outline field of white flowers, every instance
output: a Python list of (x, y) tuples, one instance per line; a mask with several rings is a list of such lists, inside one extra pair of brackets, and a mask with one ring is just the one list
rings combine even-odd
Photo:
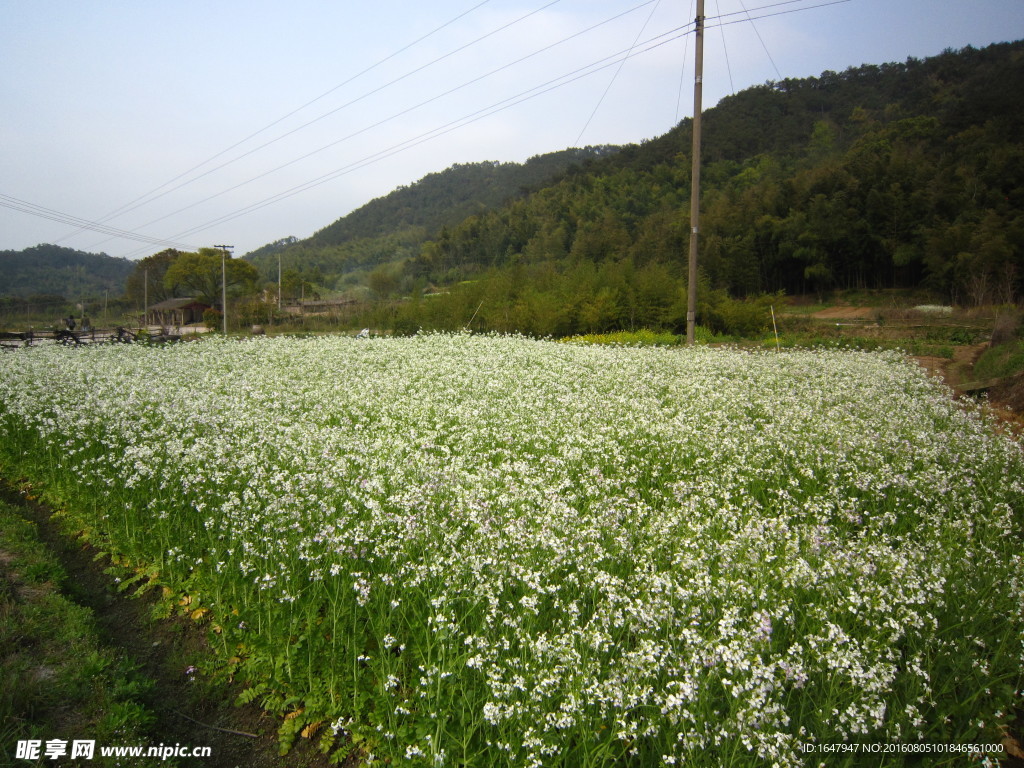
[(361, 341), (341, 338), (210, 341), (170, 347), (35, 348), (5, 354), (0, 365), (0, 457), (3, 472), (39, 483), (100, 546), (178, 596), (211, 628), (217, 667), (249, 682), (247, 695), (284, 715), (284, 742), (302, 733), (369, 762), (447, 766), (814, 765), (820, 760), (800, 745), (835, 742), (997, 742), (1022, 685), (1024, 461), (1021, 450), (896, 353), (634, 349), (579, 346), (523, 339), (459, 335)]

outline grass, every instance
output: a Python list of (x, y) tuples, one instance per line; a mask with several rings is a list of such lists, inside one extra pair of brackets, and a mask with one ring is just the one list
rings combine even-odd
[[(843, 349), (867, 351), (893, 351), (898, 350), (914, 356), (927, 356), (953, 359), (956, 345), (950, 341), (910, 338), (883, 338), (876, 336), (864, 336), (847, 333), (831, 333), (826, 330), (818, 332), (788, 332), (779, 334), (779, 346), (784, 349)], [(765, 336), (760, 342), (760, 346), (770, 349), (776, 348), (775, 336)]]
[[(142, 702), (153, 684), (100, 640), (89, 610), (69, 600), (60, 588), (66, 576), (61, 565), (39, 539), (34, 524), (21, 517), (17, 508), (0, 500), (0, 750), (0, 765), (29, 765), (30, 761), (14, 759), (14, 748), (18, 740), (83, 739), (106, 745), (143, 743), (153, 717)], [(114, 764), (100, 757), (97, 750), (95, 765)]]
[(840, 349), (763, 351), (565, 344), (464, 334), (361, 341), (345, 338), (221, 340), (179, 346), (19, 350), (0, 369), (0, 456), (62, 505), (91, 540), (144, 580), (167, 588), (180, 608), (208, 628), (213, 650), (204, 671), (247, 681), (243, 697), (280, 716), (282, 746), (314, 738), (337, 759), (379, 764), (528, 766), (803, 765), (805, 742), (995, 742), (1020, 701), (1024, 584), (1018, 541), (1024, 524), (1024, 455), (897, 353)]
[(974, 375), (977, 380), (984, 380), (1011, 376), (1024, 370), (1024, 341), (1018, 340), (987, 349), (978, 360), (974, 368)]
[[(597, 345), (648, 347), (669, 347), (685, 345), (686, 335), (678, 335), (668, 331), (645, 329), (634, 331), (617, 331), (605, 333), (584, 334), (560, 339), (562, 343)], [(697, 325), (695, 329), (695, 343), (700, 344), (728, 344), (737, 342), (737, 337), (714, 332), (707, 327)]]
[(685, 342), (685, 338), (667, 331), (653, 331), (649, 329), (642, 329), (635, 331), (619, 331), (599, 334), (597, 333), (574, 336), (561, 340), (566, 343), (630, 346), (677, 346)]

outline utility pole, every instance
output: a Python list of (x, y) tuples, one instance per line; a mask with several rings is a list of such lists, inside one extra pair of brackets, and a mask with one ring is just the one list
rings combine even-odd
[(690, 231), (688, 273), (687, 320), (687, 345), (692, 346), (695, 342), (695, 313), (697, 289), (697, 271), (699, 216), (701, 133), (703, 59), (704, 15), (704, 0), (697, 0), (697, 13), (695, 22), (696, 50), (694, 98), (692, 150)]
[(144, 329), (148, 327), (148, 268), (144, 268), (144, 312), (141, 325)]
[(222, 253), (222, 311), (223, 333), (226, 337), (228, 324), (227, 317), (226, 288), (226, 259), (228, 255), (229, 249), (233, 249), (234, 245), (214, 245), (215, 248), (221, 249)]
[(279, 252), (278, 257), (279, 266), (278, 273), (278, 310), (280, 314), (282, 307), (282, 296), (281, 298), (282, 282), (281, 255)]

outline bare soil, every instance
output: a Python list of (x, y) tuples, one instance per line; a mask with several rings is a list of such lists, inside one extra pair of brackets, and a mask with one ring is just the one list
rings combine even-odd
[[(962, 387), (974, 381), (973, 366), (988, 347), (987, 342), (973, 345), (956, 347), (952, 359), (937, 357), (919, 356), (912, 358), (932, 375), (940, 379), (958, 395), (964, 394)], [(1024, 373), (1018, 375), (990, 389), (987, 393), (987, 408), (1011, 434), (1019, 438), (1024, 438)]]
[(92, 547), (78, 543), (62, 532), (47, 508), (24, 499), (14, 488), (0, 485), (0, 497), (22, 509), (24, 516), (37, 524), (40, 538), (63, 564), (68, 576), (64, 591), (70, 599), (90, 609), (103, 642), (134, 662), (142, 673), (156, 682), (154, 693), (143, 702), (156, 716), (149, 747), (161, 744), (211, 748), (211, 758), (175, 758), (179, 766), (193, 765), (208, 768), (327, 768), (326, 757), (317, 751), (313, 742), (300, 739), (286, 756), (278, 755), (277, 720), (254, 705), (233, 706), (242, 687), (191, 679), (186, 670), (194, 662), (211, 653), (202, 629), (186, 618), (155, 620), (151, 616), (156, 597), (133, 598), (117, 591), (112, 577), (104, 572), (106, 565)]
[(870, 320), (874, 318), (877, 310), (871, 307), (843, 306), (836, 306), (827, 308), (811, 314), (811, 318), (826, 320)]

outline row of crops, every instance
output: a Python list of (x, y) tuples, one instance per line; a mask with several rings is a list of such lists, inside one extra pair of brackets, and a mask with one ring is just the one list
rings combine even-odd
[(600, 348), (505, 337), (427, 335), (405, 339), (216, 340), (165, 348), (22, 349), (6, 355), (0, 370), (0, 457), (5, 472), (37, 482), (100, 548), (137, 569), (142, 584), (163, 586), (211, 629), (210, 670), (248, 681), (245, 695), (282, 715), (282, 741), (315, 737), (339, 760), (350, 754), (367, 763), (451, 766), (802, 765), (816, 763), (806, 745), (839, 742), (997, 742), (1017, 700), (1022, 660), (1024, 461), (1021, 450), (896, 353)]

